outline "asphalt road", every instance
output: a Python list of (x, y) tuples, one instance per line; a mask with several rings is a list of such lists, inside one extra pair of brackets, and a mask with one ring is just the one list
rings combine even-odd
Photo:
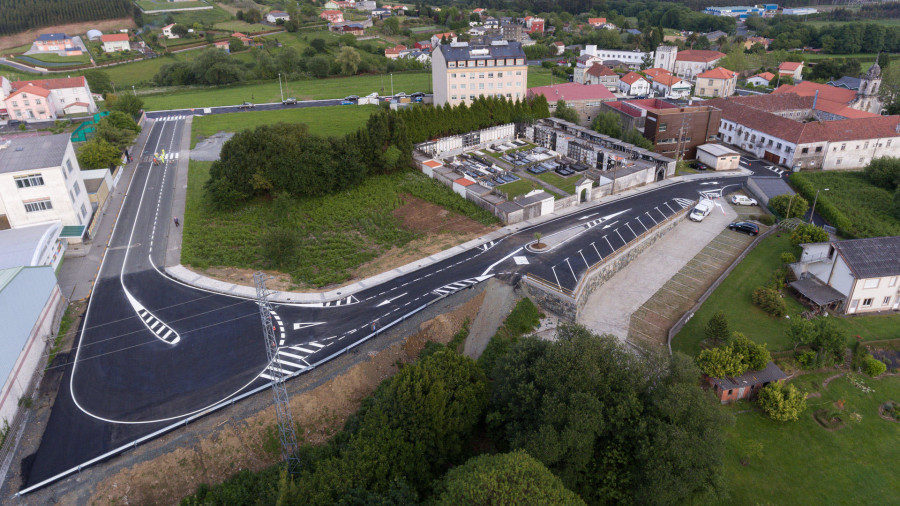
[[(767, 161), (745, 156), (741, 156), (740, 164), (742, 168), (747, 169), (753, 172), (755, 176), (768, 177), (777, 176), (788, 182), (790, 171), (782, 167), (773, 164)], [(812, 223), (822, 227), (830, 224), (821, 216), (817, 213), (813, 213), (813, 209), (811, 207), (803, 217), (803, 221)], [(809, 205), (812, 206), (812, 201)]]
[[(301, 371), (368, 337), (374, 328), (385, 328), (418, 308), (494, 276), (536, 275), (564, 288), (573, 288), (587, 267), (623, 247), (629, 240), (702, 196), (727, 194), (740, 188), (743, 177), (677, 183), (601, 205), (586, 206), (579, 212), (525, 228), (503, 238), (333, 302), (306, 305), (284, 304), (274, 307), (280, 344), (276, 362), (268, 363), (263, 345), (258, 309), (254, 301), (209, 292), (183, 284), (168, 277), (163, 270), (176, 161), (171, 154), (163, 165), (150, 165), (154, 152), (179, 153), (183, 120), (161, 120), (154, 123), (126, 197), (90, 300), (73, 362), (69, 364), (38, 452), (34, 456), (27, 483), (33, 485), (247, 390), (267, 384), (273, 366), (289, 374)], [(544, 238), (566, 229), (571, 239), (545, 253), (534, 253), (525, 248), (539, 231)]]
[(318, 100), (300, 101), (292, 105), (284, 105), (280, 102), (260, 104), (255, 104), (252, 109), (241, 108), (240, 105), (205, 108), (178, 109), (172, 110), (146, 112), (146, 117), (152, 119), (160, 119), (173, 118), (182, 119), (188, 116), (197, 115), (223, 114), (255, 110), (276, 110), (298, 108), (331, 106), (340, 105), (343, 99), (329, 99), (325, 100)]

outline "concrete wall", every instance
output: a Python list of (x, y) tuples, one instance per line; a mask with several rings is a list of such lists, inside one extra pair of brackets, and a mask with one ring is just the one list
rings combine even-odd
[(573, 297), (561, 293), (555, 290), (541, 282), (526, 275), (522, 279), (520, 285), (531, 300), (541, 307), (570, 322), (575, 322), (577, 314), (577, 305), (576, 301)]

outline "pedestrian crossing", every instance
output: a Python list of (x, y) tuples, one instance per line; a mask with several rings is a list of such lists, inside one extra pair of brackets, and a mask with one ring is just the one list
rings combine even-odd
[(463, 289), (474, 285), (483, 280), (481, 278), (491, 277), (491, 276), (484, 276), (477, 278), (471, 278), (448, 284), (432, 291), (436, 295), (442, 296), (451, 294)]
[(495, 241), (490, 241), (486, 243), (479, 246), (478, 245), (478, 249), (484, 252), (488, 251), (490, 249), (495, 245)]
[(177, 343), (181, 338), (175, 331), (158, 319), (151, 313), (142, 307), (137, 313), (147, 327), (159, 338), (165, 342), (171, 344)]
[(158, 121), (166, 122), (167, 121), (177, 121), (186, 119), (189, 115), (172, 115), (170, 116), (161, 117), (157, 118), (157, 120)]
[(688, 199), (682, 198), (675, 198), (674, 201), (683, 209), (689, 207), (694, 204), (694, 201)]
[(291, 376), (311, 367), (309, 363), (306, 359), (312, 354), (328, 346), (315, 341), (300, 345), (296, 345), (284, 347), (279, 347), (274, 359), (260, 375), (261, 378), (271, 381)]
[(298, 307), (313, 307), (317, 308), (332, 307), (340, 307), (358, 303), (359, 301), (355, 296), (351, 295), (340, 299), (333, 301), (314, 303), (306, 303), (294, 304)]
[(771, 171), (778, 175), (778, 176), (782, 176), (787, 173), (787, 171), (778, 167), (773, 165), (768, 165), (770, 166), (766, 166), (766, 169)]

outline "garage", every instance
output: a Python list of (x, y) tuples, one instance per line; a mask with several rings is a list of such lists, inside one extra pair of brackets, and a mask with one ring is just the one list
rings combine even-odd
[(722, 171), (735, 170), (739, 169), (740, 154), (734, 150), (720, 144), (704, 144), (697, 147), (697, 160), (701, 163), (717, 171)]

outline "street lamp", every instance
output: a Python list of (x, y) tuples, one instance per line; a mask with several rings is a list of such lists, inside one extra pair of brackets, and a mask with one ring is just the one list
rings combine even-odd
[(819, 192), (822, 191), (828, 191), (831, 189), (827, 188), (823, 188), (825, 189), (817, 190), (815, 197), (814, 202), (812, 209), (810, 213), (809, 223), (811, 224), (815, 210), (816, 205)]
[(793, 200), (798, 194), (794, 193), (796, 194), (792, 195), (789, 201), (789, 204), (785, 218), (784, 217), (785, 220), (790, 219), (790, 211), (792, 206), (792, 202)]

